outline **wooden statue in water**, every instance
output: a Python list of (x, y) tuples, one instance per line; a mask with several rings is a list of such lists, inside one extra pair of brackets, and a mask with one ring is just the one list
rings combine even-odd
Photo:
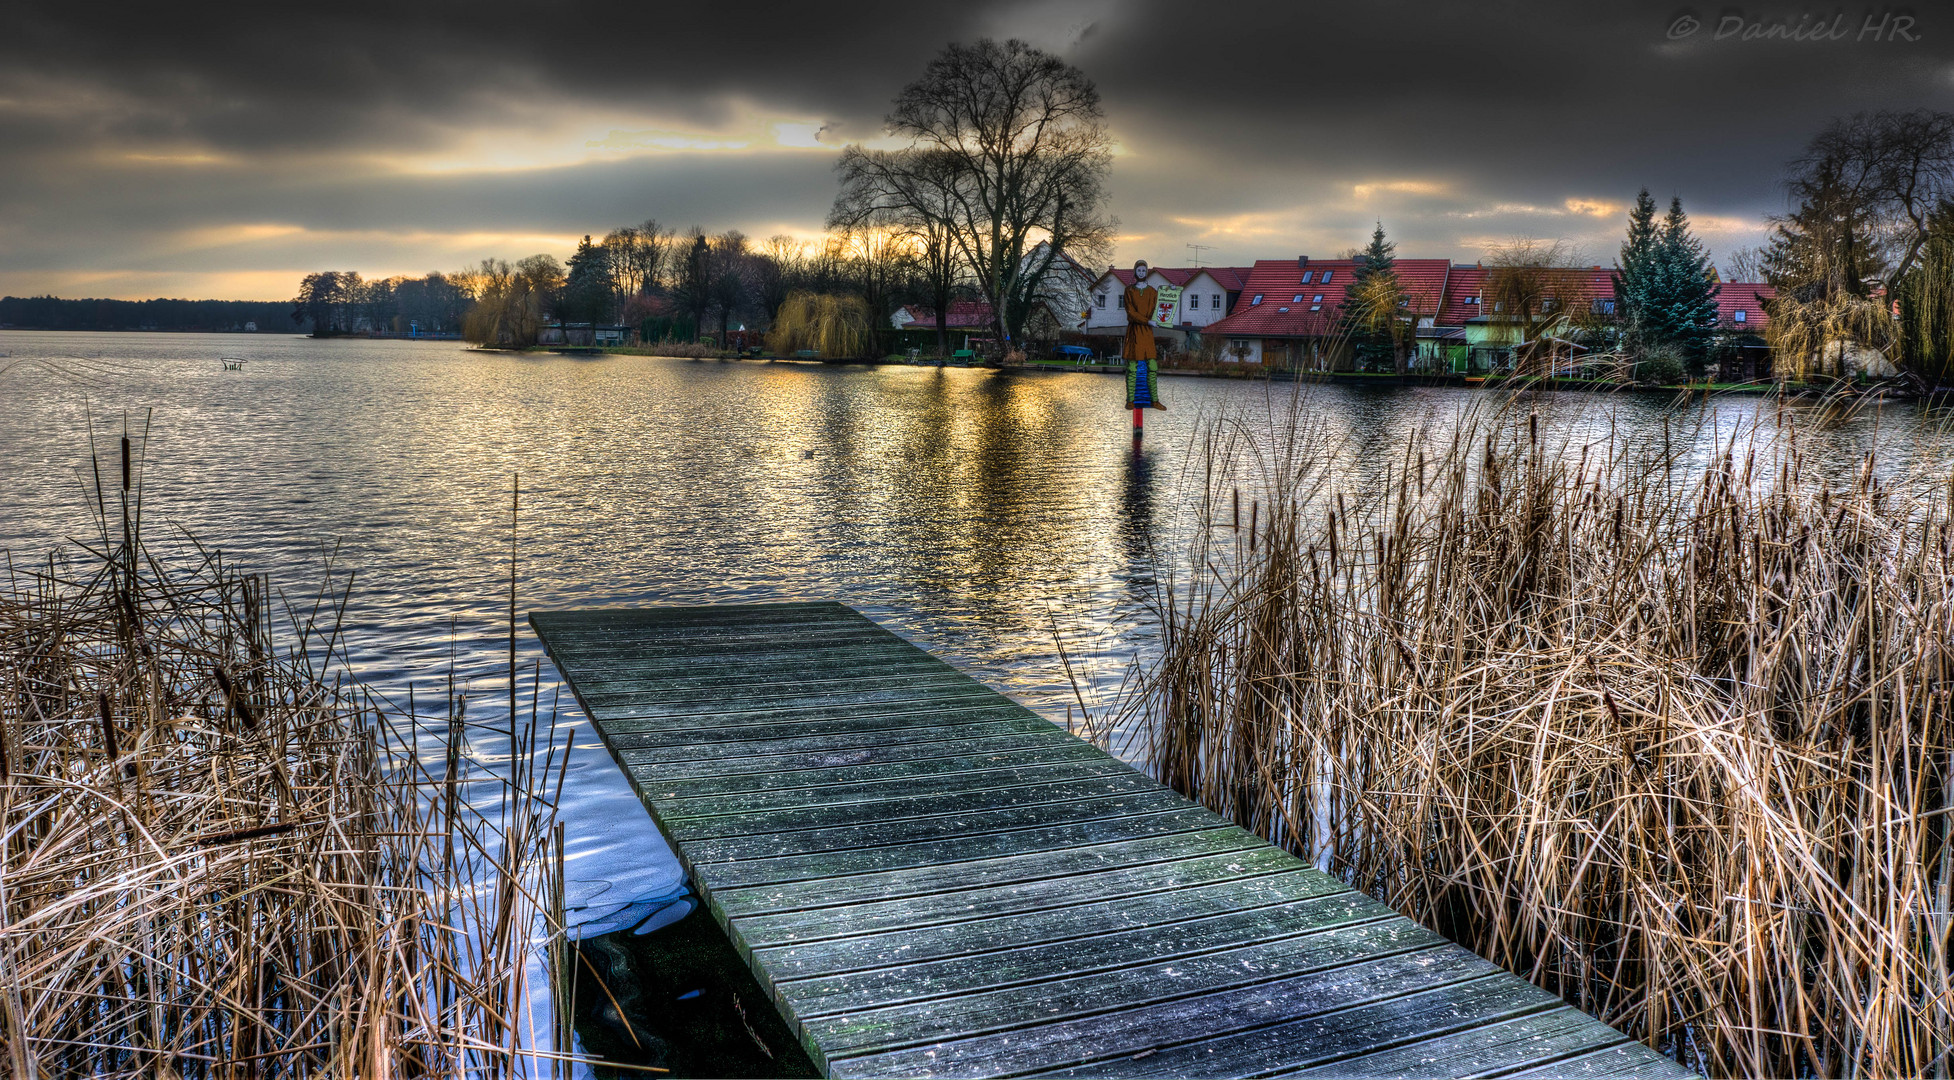
[(1123, 291), (1123, 304), (1127, 323), (1123, 348), (1127, 369), (1127, 407), (1133, 409), (1136, 431), (1140, 426), (1140, 410), (1146, 408), (1165, 409), (1157, 394), (1157, 358), (1153, 329), (1159, 293), (1149, 282), (1150, 269), (1142, 259), (1134, 265), (1134, 282)]

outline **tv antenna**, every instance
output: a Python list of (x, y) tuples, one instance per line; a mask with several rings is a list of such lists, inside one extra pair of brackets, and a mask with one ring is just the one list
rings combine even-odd
[(1201, 252), (1212, 247), (1211, 245), (1207, 245), (1192, 243), (1183, 245), (1194, 251), (1194, 264), (1197, 269), (1201, 266)]

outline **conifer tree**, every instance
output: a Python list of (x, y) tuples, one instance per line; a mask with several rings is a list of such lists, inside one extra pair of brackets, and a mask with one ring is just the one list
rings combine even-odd
[(1627, 235), (1617, 259), (1614, 283), (1618, 315), (1624, 327), (1623, 337), (1630, 350), (1641, 351), (1650, 343), (1645, 340), (1645, 324), (1649, 288), (1655, 273), (1659, 235), (1655, 220), (1655, 202), (1645, 187), (1639, 192), (1635, 206), (1630, 215)]
[(563, 297), (559, 305), (559, 315), (566, 321), (598, 323), (608, 321), (613, 300), (612, 277), (608, 251), (603, 246), (592, 243), (590, 236), (586, 235), (569, 261)]
[(1711, 282), (1709, 253), (1692, 234), (1679, 198), (1673, 198), (1657, 242), (1654, 279), (1644, 299), (1647, 323), (1655, 341), (1672, 346), (1693, 361), (1702, 359), (1718, 320), (1717, 287)]
[(1360, 370), (1375, 367), (1397, 368), (1399, 338), (1404, 328), (1400, 325), (1404, 294), (1394, 269), (1395, 244), (1388, 240), (1379, 221), (1367, 248), (1355, 258), (1351, 281), (1346, 288), (1342, 312), (1343, 331), (1351, 342)]
[(1618, 257), (1614, 279), (1618, 311), (1624, 325), (1624, 342), (1630, 351), (1640, 354), (1669, 348), (1696, 362), (1704, 355), (1717, 322), (1716, 291), (1708, 251), (1692, 234), (1679, 198), (1673, 198), (1667, 216), (1658, 224), (1653, 199), (1644, 188), (1630, 214), (1628, 232)]

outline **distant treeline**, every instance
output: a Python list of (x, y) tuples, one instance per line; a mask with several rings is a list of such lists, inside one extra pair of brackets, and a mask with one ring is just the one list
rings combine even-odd
[(295, 322), (291, 302), (160, 299), (136, 301), (108, 299), (64, 299), (51, 296), (0, 298), (0, 328), (59, 330), (133, 330), (290, 333), (309, 329), (308, 322)]

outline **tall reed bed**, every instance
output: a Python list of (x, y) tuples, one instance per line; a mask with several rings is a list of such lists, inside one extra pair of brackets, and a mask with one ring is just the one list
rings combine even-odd
[(1658, 446), (1549, 440), (1525, 404), (1431, 428), (1392, 450), (1385, 481), (1360, 492), (1335, 487), (1303, 401), (1270, 441), (1239, 425), (1215, 425), (1200, 450), (1204, 513), (1190, 556), (1158, 596), (1165, 652), (1129, 705), (1123, 726), (1164, 781), (1709, 1076), (1948, 1076), (1954, 1015), (1949, 949), (1954, 920), (1954, 479), (1928, 489), (1883, 486), (1869, 457), (1855, 477), (1819, 477), (1790, 421), (1774, 419), (1720, 443), (1708, 464)]
[(333, 671), (343, 593), (330, 586), (299, 604), (284, 604), (267, 583), (199, 547), (174, 560), (143, 542), (128, 439), (123, 440), (121, 484), (98, 483), (99, 534), (32, 566), (11, 565), (0, 600), (0, 1064), (8, 1076), (285, 1077), (503, 1076), (550, 1071), (552, 1031), (529, 1031), (526, 968), (539, 917), (560, 916), (560, 842), (545, 798), (552, 743), (534, 708), (512, 726), (513, 768), (488, 779), (463, 758), (465, 695), (449, 693), (447, 760), (424, 764), (410, 751), (403, 718)]

